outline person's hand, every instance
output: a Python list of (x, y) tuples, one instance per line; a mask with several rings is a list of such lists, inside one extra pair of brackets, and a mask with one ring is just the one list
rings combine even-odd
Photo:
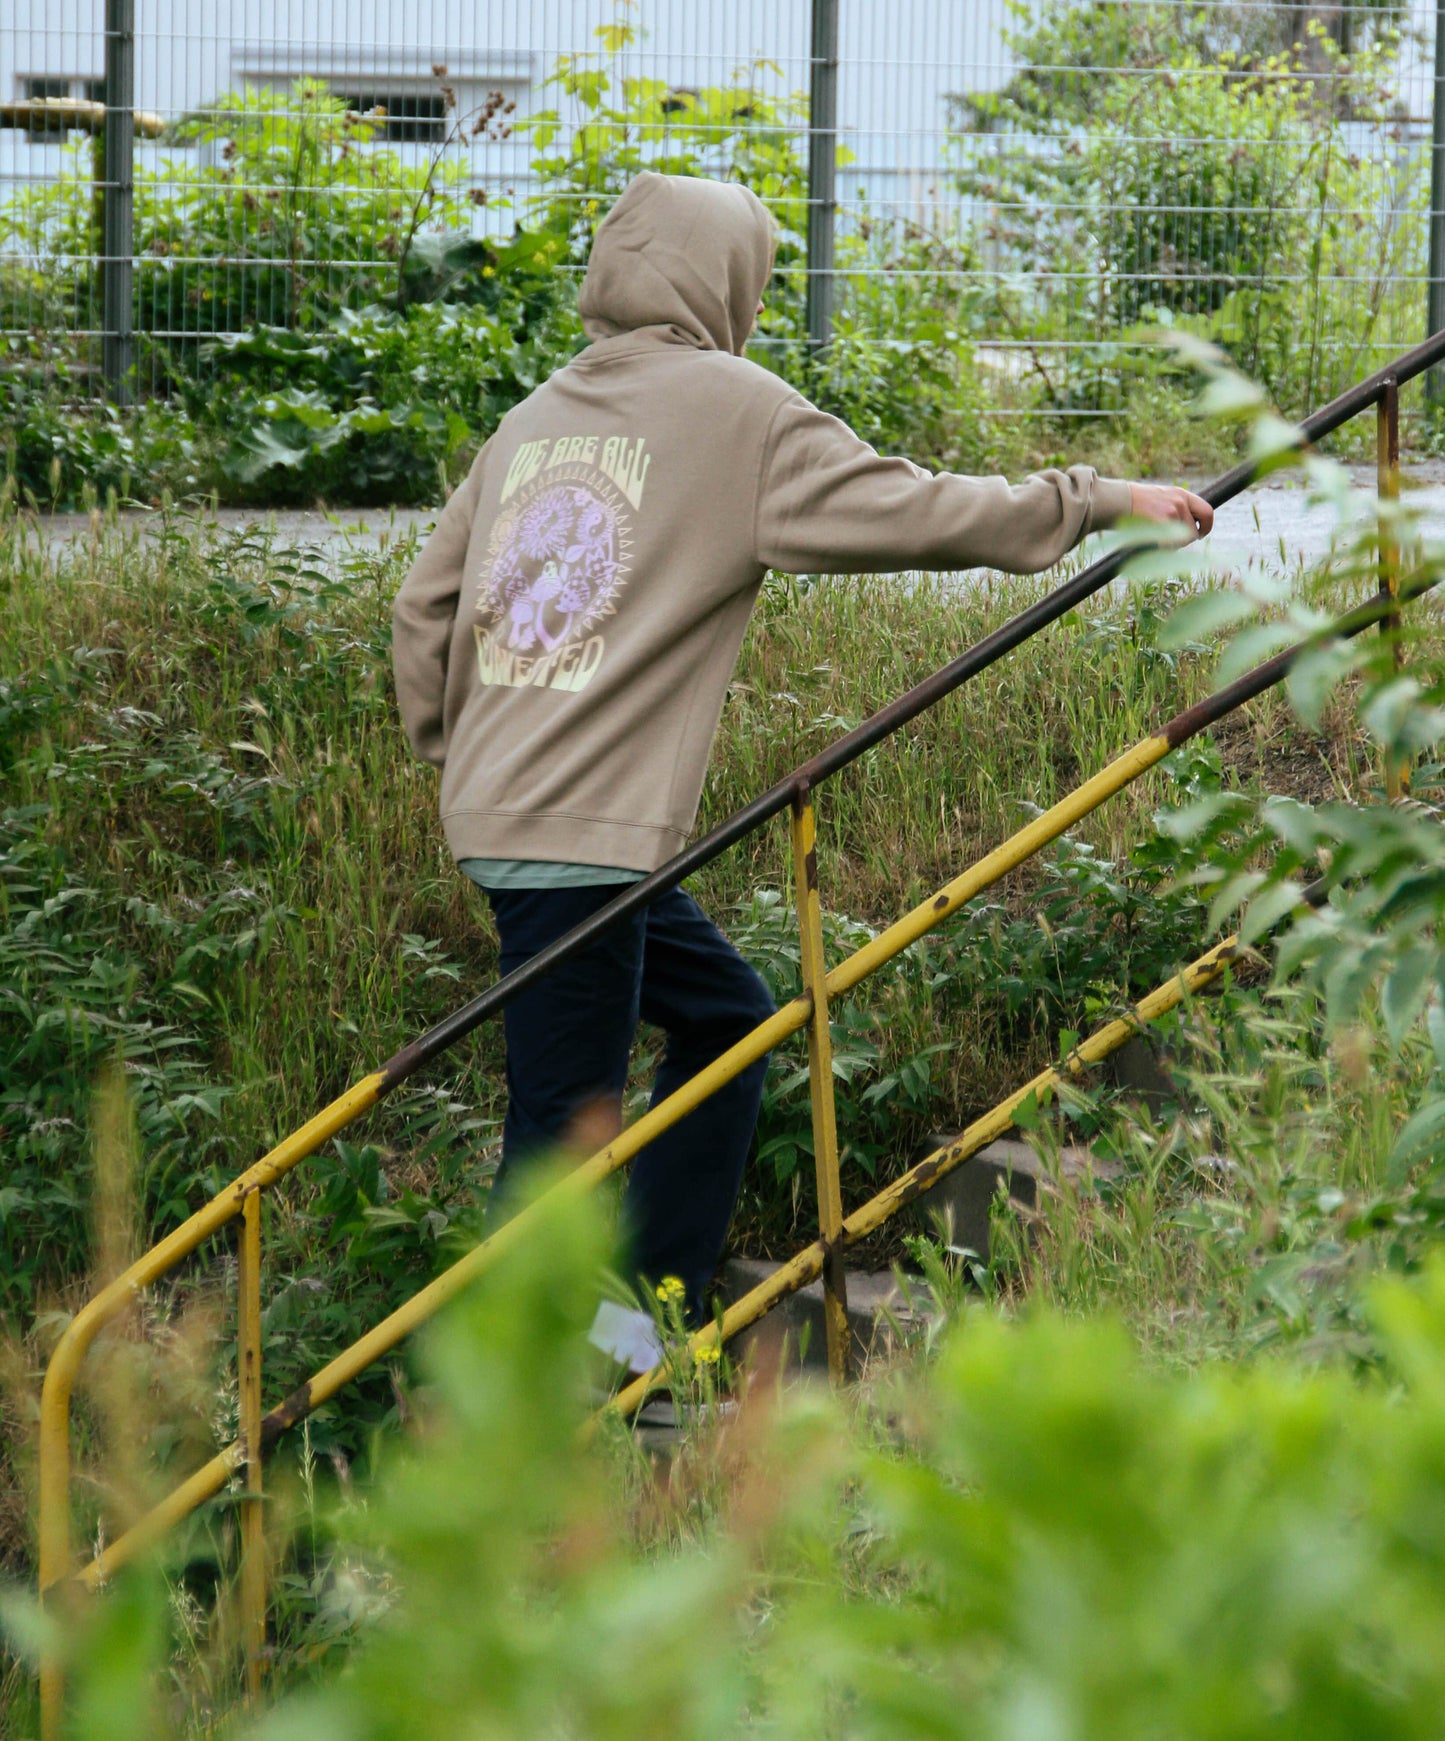
[(1184, 488), (1144, 483), (1130, 483), (1132, 517), (1160, 523), (1177, 523), (1186, 529), (1187, 535), (1183, 542), (1208, 535), (1212, 527), (1214, 515), (1213, 507), (1203, 498)]

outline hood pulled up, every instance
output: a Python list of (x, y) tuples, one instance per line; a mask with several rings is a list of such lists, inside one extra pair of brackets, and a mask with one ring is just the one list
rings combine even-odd
[(668, 327), (694, 347), (742, 354), (773, 262), (774, 230), (767, 209), (751, 191), (738, 184), (643, 172), (631, 181), (597, 231), (578, 301), (585, 332), (593, 342), (644, 327)]

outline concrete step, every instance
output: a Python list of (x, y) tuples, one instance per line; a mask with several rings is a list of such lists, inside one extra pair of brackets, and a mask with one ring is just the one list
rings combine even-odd
[[(909, 1207), (913, 1228), (933, 1234), (940, 1218), (951, 1226), (950, 1244), (975, 1252), (985, 1264), (989, 1259), (990, 1206), (1002, 1186), (1012, 1203), (1026, 1216), (1038, 1211), (1042, 1200), (1052, 1187), (1047, 1168), (1031, 1146), (1019, 1138), (1005, 1138), (988, 1145), (955, 1168)], [(1067, 1145), (1059, 1150), (1058, 1167), (1061, 1178), (1078, 1188), (1091, 1189), (1095, 1183), (1115, 1178), (1120, 1170), (1116, 1163), (1103, 1161), (1081, 1146)], [(912, 1158), (914, 1164), (957, 1138), (955, 1133), (937, 1133), (922, 1144)]]
[[(905, 1277), (902, 1284), (893, 1272), (848, 1271), (846, 1282), (854, 1368), (856, 1372), (866, 1360), (890, 1353), (902, 1333), (925, 1322), (934, 1310), (930, 1294), (920, 1277)], [(743, 1363), (756, 1362), (762, 1370), (787, 1369), (826, 1372), (826, 1343), (823, 1284), (818, 1280), (782, 1300), (768, 1315), (733, 1339), (729, 1346), (734, 1358)], [(782, 1266), (764, 1259), (732, 1258), (723, 1267), (718, 1280), (729, 1304), (735, 1301), (772, 1276)]]
[[(966, 1160), (903, 1213), (910, 1229), (934, 1234), (940, 1216), (950, 1226), (950, 1242), (988, 1261), (991, 1204), (1002, 1186), (1021, 1215), (1035, 1214), (1053, 1187), (1046, 1168), (1029, 1144), (1017, 1139), (1001, 1139)], [(903, 1334), (921, 1326), (935, 1309), (923, 1279), (906, 1275), (901, 1285), (894, 1272), (847, 1272), (848, 1307), (855, 1371), (868, 1359), (888, 1355)], [(736, 1359), (820, 1373), (827, 1369), (823, 1286), (819, 1280), (785, 1298), (768, 1315), (736, 1337), (730, 1347)], [(732, 1258), (723, 1267), (718, 1278), (722, 1294), (730, 1304), (769, 1278), (781, 1266), (762, 1259)], [(1117, 1175), (1117, 1165), (1100, 1161), (1085, 1148), (1070, 1145), (1060, 1150), (1060, 1176), (1083, 1189)], [(955, 1140), (952, 1133), (938, 1133), (918, 1148), (914, 1162)]]

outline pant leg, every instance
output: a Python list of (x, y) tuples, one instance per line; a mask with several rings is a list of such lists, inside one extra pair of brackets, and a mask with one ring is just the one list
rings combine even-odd
[[(705, 1294), (721, 1254), (755, 1128), (768, 1062), (760, 1059), (641, 1152), (633, 1162), (623, 1209), (632, 1261), (638, 1276), (649, 1282), (674, 1274), (684, 1282), (690, 1314), (702, 1318)], [(640, 1016), (665, 1030), (668, 1040), (652, 1098), (656, 1105), (775, 1011), (764, 981), (680, 888), (661, 897), (648, 909), (641, 979)]]
[[(529, 1162), (554, 1152), (577, 1113), (600, 1096), (619, 1098), (625, 1085), (629, 1050), (638, 1020), (647, 918), (641, 913), (614, 926), (579, 956), (565, 962), (513, 999), (504, 1009), (508, 1103), (503, 1135), (503, 1158), (493, 1186), (488, 1214), (506, 1214)], [(574, 888), (488, 891), (501, 942), (501, 972), (506, 975), (602, 907), (619, 893), (616, 884)]]

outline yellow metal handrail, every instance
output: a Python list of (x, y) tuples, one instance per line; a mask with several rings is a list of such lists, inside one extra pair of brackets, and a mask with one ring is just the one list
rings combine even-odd
[[(1023, 1098), (1105, 1056), (1145, 1022), (1218, 976), (1236, 946), (1230, 938), (1137, 1006), (1131, 1018), (1104, 1027), (1054, 1071), (1046, 1071), (949, 1144), (845, 1218), (842, 1211), (828, 1016), (829, 1000), (850, 990), (1193, 736), (1284, 677), (1302, 647), (1286, 651), (1174, 719), (1135, 746), (831, 970), (825, 970), (812, 785), (800, 778), (792, 788), (792, 851), (802, 951), (803, 992), (578, 1168), (554, 1189), (574, 1193), (590, 1189), (789, 1035), (807, 1027), (811, 1102), (820, 1212), (820, 1238), (725, 1314), (720, 1333), (728, 1337), (797, 1287), (823, 1275), (829, 1372), (840, 1382), (847, 1372), (848, 1344), (843, 1252), (1007, 1127)], [(266, 1595), (261, 1512), (261, 1456), (276, 1438), (430, 1318), (528, 1230), (540, 1206), (524, 1210), (354, 1343), (268, 1414), (261, 1414), (259, 1194), (377, 1102), (395, 1079), (389, 1065), (361, 1080), (280, 1144), (82, 1308), (59, 1340), (46, 1375), (41, 1405), (39, 1556), (42, 1594), (69, 1575), (69, 1405), (79, 1366), (95, 1336), (152, 1283), (231, 1219), (241, 1217), (239, 1311), (240, 1435), (84, 1568), (79, 1581), (92, 1589), (243, 1470), (241, 1599), (248, 1689), (259, 1689), (264, 1643)], [(1397, 552), (1381, 552), (1381, 594), (1334, 624), (1331, 633), (1351, 636), (1380, 621), (1389, 626), (1400, 606), (1434, 584), (1426, 575), (1413, 588), (1400, 584)], [(60, 1666), (52, 1656), (41, 1665), (42, 1733), (48, 1741), (59, 1737), (63, 1694)], [(1382, 427), (1397, 414), (1393, 380), (1372, 379)], [(610, 1406), (629, 1412), (658, 1378), (655, 1372), (627, 1387)], [(1381, 495), (1387, 494), (1385, 455), (1398, 449), (1381, 434)], [(1445, 333), (1408, 360), (1445, 348)], [(718, 1338), (717, 1325), (693, 1338), (696, 1347)]]

